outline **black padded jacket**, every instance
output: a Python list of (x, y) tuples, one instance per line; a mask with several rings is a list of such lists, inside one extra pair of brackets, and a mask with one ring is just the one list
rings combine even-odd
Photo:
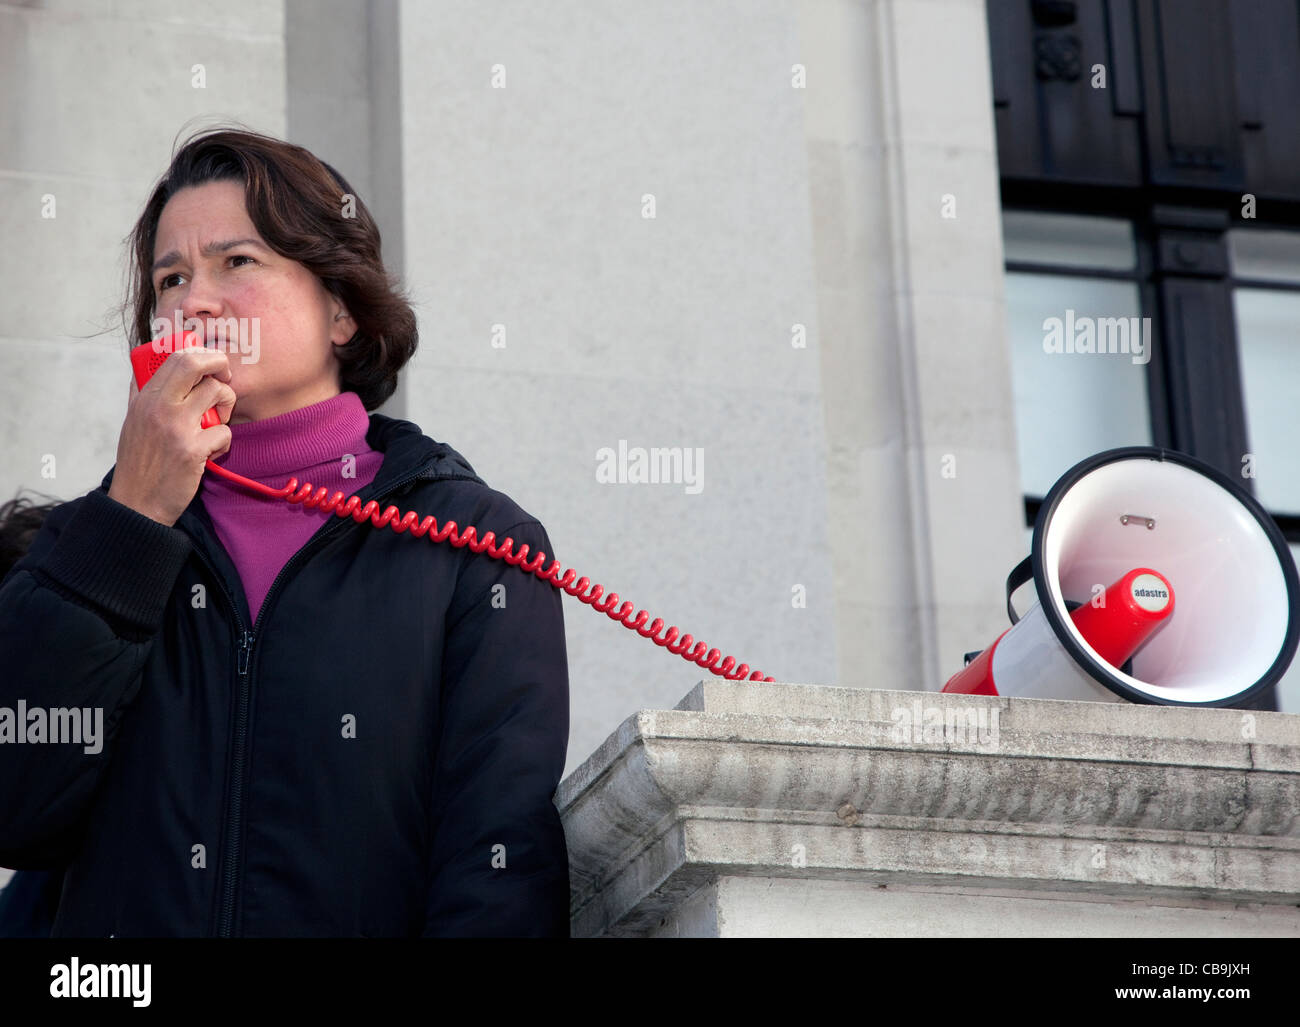
[[(284, 565), (252, 625), (244, 590), (198, 495), (174, 527), (164, 526), (108, 498), (111, 470), (100, 488), (55, 509), (0, 588), (0, 867), (66, 867), (54, 936), (568, 936), (569, 880), (565, 839), (553, 798), (565, 761), (569, 724), (568, 676), (561, 593), (529, 572), (463, 547), (322, 513), (317, 533)], [(385, 455), (377, 477), (357, 496), (494, 534), (552, 559), (544, 526), (505, 495), (488, 487), (459, 454), (406, 421), (371, 413), (367, 442)]]

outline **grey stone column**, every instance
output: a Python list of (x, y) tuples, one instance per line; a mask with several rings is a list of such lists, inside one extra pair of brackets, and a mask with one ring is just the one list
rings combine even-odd
[(1009, 349), (1005, 332), (1001, 209), (984, 0), (801, 0), (799, 58), (806, 66), (805, 111), (823, 393), (828, 448), (827, 483), (839, 683), (904, 680), (935, 691), (961, 667), (962, 653), (986, 645), (1005, 627), (998, 590), (1007, 572), (1025, 553)]

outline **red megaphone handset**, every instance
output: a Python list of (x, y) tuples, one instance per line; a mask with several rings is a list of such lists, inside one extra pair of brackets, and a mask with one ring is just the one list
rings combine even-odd
[[(176, 349), (203, 348), (204, 344), (194, 332), (186, 332), (178, 338), (173, 335), (161, 336), (148, 343), (136, 347), (129, 353), (137, 386), (142, 389), (146, 383)], [(214, 406), (205, 412), (201, 420), (201, 427), (206, 429), (221, 423), (217, 410)]]
[[(686, 634), (680, 636), (675, 626), (668, 627), (663, 638), (664, 622), (658, 617), (645, 629), (648, 612), (642, 610), (633, 615), (634, 604), (625, 601), (617, 611), (619, 595), (612, 592), (602, 600), (604, 587), (577, 575), (573, 569), (564, 572), (556, 559), (544, 572), (540, 569), (547, 555), (539, 550), (527, 564), (529, 545), (521, 544), (519, 552), (512, 555), (513, 539), (507, 536), (498, 547), (490, 530), (480, 540), (473, 525), (458, 531), (454, 521), (447, 521), (440, 530), (433, 516), (420, 517), (414, 512), (401, 513), (394, 505), (381, 511), (373, 499), (363, 504), (356, 496), (346, 497), (340, 491), (329, 495), (326, 488), (317, 489), (292, 477), (281, 489), (272, 488), (221, 467), (208, 459), (205, 468), (262, 495), (345, 517), (350, 516), (358, 523), (368, 520), (377, 528), (390, 527), (399, 534), (409, 531), (416, 539), (428, 535), (434, 542), (450, 541), (457, 549), (468, 545), (473, 553), (485, 553), (542, 579), (675, 654), (729, 680), (775, 680), (727, 656)], [(134, 348), (130, 356), (137, 385), (141, 389), (174, 350), (204, 346), (196, 333), (186, 332), (178, 339), (170, 333)], [(216, 408), (208, 408), (201, 421), (203, 429), (221, 423)]]

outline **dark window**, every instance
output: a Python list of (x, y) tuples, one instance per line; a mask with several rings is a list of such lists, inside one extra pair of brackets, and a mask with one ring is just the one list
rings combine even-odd
[[(987, 0), (1006, 259), (1007, 303), (1027, 525), (1052, 481), (1085, 455), (1124, 444), (1153, 444), (1190, 453), (1231, 476), (1265, 504), (1300, 557), (1300, 460), (1294, 447), (1300, 374), (1300, 141), (1295, 112), (1300, 103), (1300, 5), (1293, 0), (1077, 0)], [(1052, 359), (1046, 321), (1071, 317), (1098, 320), (1106, 319), (1108, 353)], [(1281, 684), (1285, 709), (1300, 712), (1300, 660)], [(1132, 326), (1150, 330), (1149, 358), (1135, 349)], [(1278, 709), (1273, 690), (1246, 706)]]

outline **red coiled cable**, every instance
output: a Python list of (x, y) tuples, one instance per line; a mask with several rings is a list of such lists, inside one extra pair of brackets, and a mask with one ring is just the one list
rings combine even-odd
[(298, 478), (291, 478), (283, 488), (275, 489), (223, 468), (208, 459), (206, 467), (221, 476), (270, 498), (281, 499), (342, 517), (352, 516), (358, 524), (368, 519), (377, 528), (390, 527), (397, 533), (409, 532), (417, 538), (430, 534), (433, 541), (441, 542), (449, 539), (457, 549), (467, 545), (476, 554), (484, 553), (534, 575), (571, 595), (671, 652), (728, 680), (775, 680), (742, 663), (737, 667), (734, 659), (706, 646), (688, 634), (680, 636), (675, 626), (668, 627), (664, 638), (658, 637), (664, 626), (662, 618), (655, 618), (648, 630), (642, 628), (650, 614), (644, 609), (631, 616), (634, 604), (625, 601), (616, 613), (613, 608), (619, 601), (619, 594), (612, 592), (601, 602), (605, 588), (583, 576), (573, 584), (576, 573), (572, 568), (560, 578), (561, 564), (555, 559), (544, 573), (540, 568), (547, 555), (539, 550), (526, 566), (529, 546), (524, 542), (518, 554), (512, 554), (513, 540), (508, 535), (500, 545), (494, 545), (496, 535), (490, 531), (480, 540), (473, 525), (459, 532), (454, 521), (447, 521), (440, 530), (433, 516), (420, 517), (413, 511), (400, 515), (397, 507), (391, 506), (379, 513), (379, 506), (373, 499), (363, 505), (357, 496), (346, 497), (339, 490), (326, 498), (328, 490), (305, 483), (299, 488)]

